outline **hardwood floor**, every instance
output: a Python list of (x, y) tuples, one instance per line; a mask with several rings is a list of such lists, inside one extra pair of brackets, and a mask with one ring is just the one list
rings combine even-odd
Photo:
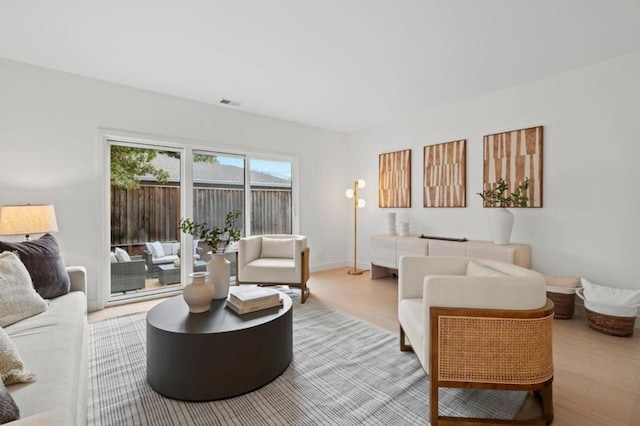
[[(624, 338), (605, 335), (589, 328), (582, 309), (578, 306), (573, 320), (554, 320), (554, 362), (555, 366), (554, 393), (555, 426), (640, 426), (640, 329), (632, 337)], [(393, 277), (371, 280), (368, 271), (359, 276), (347, 275), (347, 267), (332, 270), (313, 273), (308, 284), (311, 291), (311, 299), (398, 333), (397, 311), (397, 280)], [(162, 300), (155, 300), (110, 308), (89, 314), (89, 321), (94, 321), (149, 309)]]

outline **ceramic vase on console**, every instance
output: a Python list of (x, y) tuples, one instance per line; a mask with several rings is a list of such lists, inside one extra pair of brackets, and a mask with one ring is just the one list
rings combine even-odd
[(513, 213), (503, 207), (492, 209), (490, 217), (490, 230), (493, 242), (498, 245), (504, 245), (509, 244), (511, 234), (513, 226), (514, 218)]
[(200, 313), (208, 311), (215, 291), (215, 288), (206, 281), (206, 279), (209, 274), (208, 272), (195, 272), (187, 275), (192, 278), (192, 282), (186, 285), (183, 291), (183, 297), (189, 308), (189, 313)]
[(206, 266), (209, 276), (207, 281), (215, 287), (215, 292), (213, 295), (213, 299), (226, 299), (229, 293), (230, 277), (230, 262), (225, 257), (225, 253), (211, 253), (212, 257)]

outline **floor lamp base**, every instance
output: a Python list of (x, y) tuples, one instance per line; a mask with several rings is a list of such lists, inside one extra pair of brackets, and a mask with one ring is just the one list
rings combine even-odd
[(355, 268), (351, 269), (350, 269), (347, 271), (349, 275), (359, 275), (363, 274), (364, 270)]

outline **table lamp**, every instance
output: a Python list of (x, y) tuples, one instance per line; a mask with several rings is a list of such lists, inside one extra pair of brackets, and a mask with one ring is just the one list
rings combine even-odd
[(30, 240), (28, 235), (38, 233), (57, 232), (58, 230), (54, 206), (50, 204), (48, 205), (24, 205), (2, 206), (0, 210), (0, 235), (25, 235), (26, 241)]

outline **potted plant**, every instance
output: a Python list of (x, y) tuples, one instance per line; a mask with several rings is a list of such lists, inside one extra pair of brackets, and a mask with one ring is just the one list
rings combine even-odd
[(494, 207), (527, 207), (529, 199), (526, 194), (529, 187), (529, 178), (527, 177), (523, 183), (519, 185), (515, 191), (510, 192), (507, 184), (503, 178), (500, 178), (497, 183), (495, 188), (486, 190), (477, 194), (484, 200), (485, 206)]
[(211, 249), (212, 253), (224, 253), (229, 245), (234, 242), (239, 240), (241, 236), (241, 229), (234, 226), (235, 222), (241, 215), (241, 210), (236, 210), (228, 213), (223, 227), (210, 227), (205, 223), (199, 223), (195, 222), (191, 219), (181, 219), (179, 224), (181, 231), (205, 242)]
[(224, 226), (220, 227), (210, 227), (205, 223), (199, 223), (195, 222), (191, 219), (181, 219), (179, 226), (181, 231), (205, 242), (211, 249), (212, 256), (211, 260), (207, 262), (208, 282), (214, 285), (215, 289), (213, 299), (223, 299), (227, 297), (229, 291), (230, 275), (230, 262), (226, 259), (224, 255), (229, 245), (234, 242), (239, 240), (241, 236), (241, 229), (235, 226), (235, 221), (242, 215), (240, 210), (228, 212), (225, 219)]
[(477, 194), (482, 198), (486, 207), (499, 207), (492, 212), (490, 218), (490, 230), (494, 243), (502, 245), (509, 243), (511, 233), (514, 219), (513, 215), (506, 207), (527, 207), (529, 199), (527, 193), (529, 186), (529, 178), (527, 177), (524, 182), (520, 184), (516, 190), (511, 191), (503, 178), (500, 178), (496, 184), (495, 188), (488, 189)]

